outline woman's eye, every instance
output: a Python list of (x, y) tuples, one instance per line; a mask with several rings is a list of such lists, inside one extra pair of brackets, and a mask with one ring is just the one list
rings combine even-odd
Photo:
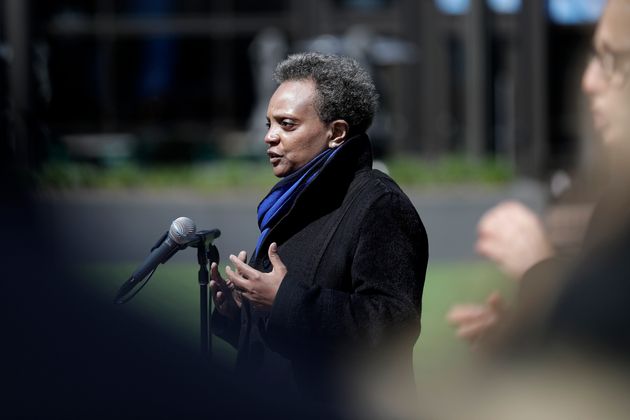
[(266, 128), (269, 129), (271, 125), (269, 121), (268, 120), (265, 124)]
[(284, 127), (291, 128), (295, 126), (295, 123), (291, 120), (282, 120), (280, 124)]

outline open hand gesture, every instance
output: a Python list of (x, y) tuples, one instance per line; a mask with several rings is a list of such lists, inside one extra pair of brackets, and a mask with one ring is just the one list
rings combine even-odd
[(271, 272), (265, 273), (256, 270), (248, 265), (242, 260), (233, 255), (230, 255), (230, 260), (234, 265), (235, 269), (226, 266), (226, 272), (228, 279), (242, 295), (242, 297), (248, 299), (255, 306), (262, 309), (270, 309), (274, 303), (277, 292), (288, 270), (277, 253), (277, 245), (274, 241), (270, 246), (268, 251), (268, 255), (273, 268)]
[[(242, 301), (239, 293), (235, 290), (233, 285), (223, 279), (219, 273), (217, 263), (212, 263), (211, 268), (211, 276), (210, 287), (212, 292), (212, 296), (215, 307), (219, 312), (219, 313), (232, 319), (234, 319), (238, 313), (242, 304)], [(246, 260), (247, 256), (245, 251), (241, 251), (238, 256), (238, 260), (244, 263)]]

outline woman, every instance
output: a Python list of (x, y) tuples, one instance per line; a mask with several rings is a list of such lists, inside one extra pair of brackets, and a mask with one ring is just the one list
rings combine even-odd
[(371, 78), (353, 59), (305, 52), (291, 56), (278, 65), (274, 76), (279, 86), (270, 100), (267, 113), (267, 153), (275, 175), (282, 178), (259, 205), (258, 218), (261, 234), (254, 252), (247, 265), (245, 252), (229, 256), (234, 268), (226, 267), (227, 279), (223, 281), (213, 263), (211, 285), (214, 301), (213, 332), (238, 348), (237, 371), (263, 383), (297, 388), (301, 394), (326, 401), (347, 397), (348, 386), (360, 395), (365, 393), (355, 387), (369, 375), (379, 375), (379, 385), (405, 380), (407, 385), (413, 377), (412, 348), (419, 335), (421, 300), (428, 255), (427, 235), (413, 204), (390, 177), (372, 168), (371, 145), (366, 133), (377, 107), (377, 94)]

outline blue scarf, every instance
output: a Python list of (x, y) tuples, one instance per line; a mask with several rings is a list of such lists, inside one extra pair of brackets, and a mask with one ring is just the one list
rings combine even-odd
[(261, 233), (258, 239), (256, 247), (251, 259), (253, 261), (256, 257), (269, 232), (281, 218), (286, 215), (301, 192), (306, 189), (319, 174), (326, 165), (343, 145), (333, 149), (327, 149), (318, 155), (297, 171), (289, 175), (276, 184), (267, 195), (260, 203), (257, 210), (258, 218), (258, 225)]

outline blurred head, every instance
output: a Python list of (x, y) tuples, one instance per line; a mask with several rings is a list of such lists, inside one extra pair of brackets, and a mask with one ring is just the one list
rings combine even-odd
[(318, 154), (327, 148), (338, 147), (351, 135), (365, 132), (371, 123), (376, 109), (378, 96), (372, 80), (368, 73), (350, 58), (316, 53), (303, 53), (290, 56), (277, 66), (274, 76), (279, 85), (269, 102), (267, 117), (268, 131), (264, 139), (268, 146), (268, 154), (276, 176), (281, 177), (291, 174), (302, 167)]
[(615, 149), (620, 146), (628, 147), (623, 143), (630, 143), (630, 0), (609, 0), (604, 12), (598, 24), (594, 38), (593, 45), (594, 53), (587, 67), (582, 80), (582, 88), (589, 97), (591, 111), (595, 127), (608, 149)]

